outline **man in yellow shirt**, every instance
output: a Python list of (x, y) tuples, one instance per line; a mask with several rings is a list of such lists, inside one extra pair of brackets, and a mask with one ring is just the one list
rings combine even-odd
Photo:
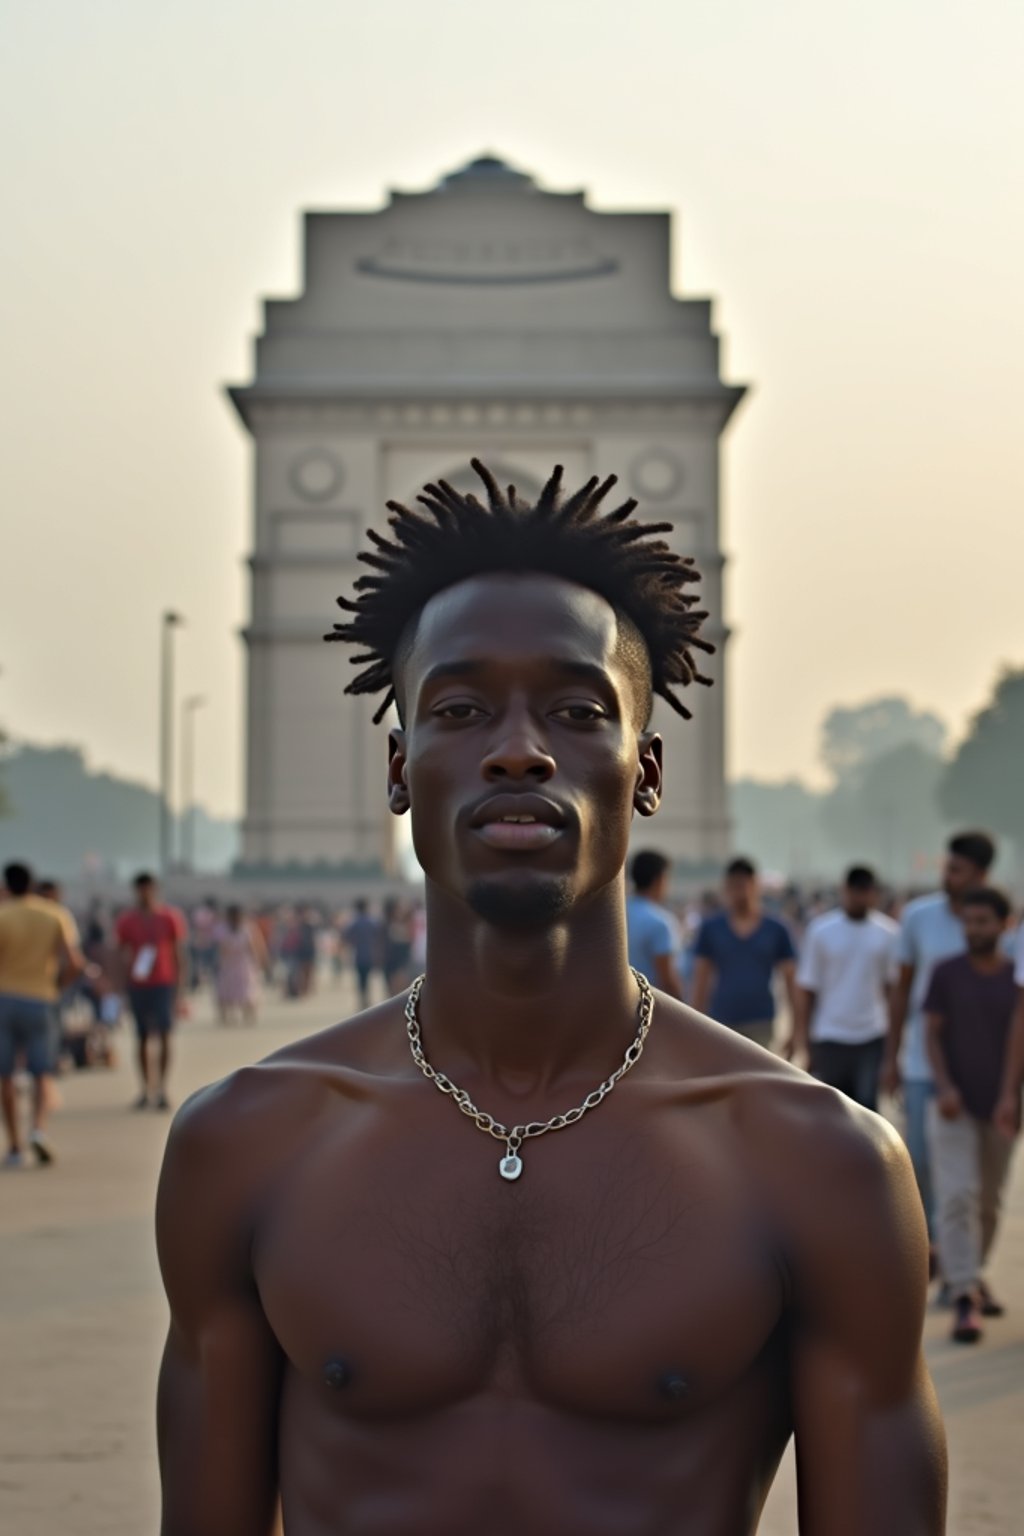
[(32, 872), (22, 863), (10, 863), (4, 871), (6, 898), (0, 906), (0, 1101), (9, 1147), (4, 1166), (15, 1170), (25, 1164), (18, 1123), (14, 1074), (20, 1056), (34, 1081), (31, 1146), (39, 1163), (50, 1164), (55, 1156), (45, 1131), (49, 1079), (53, 1072), (57, 1025), (56, 1009), (61, 987), (84, 970), (75, 922), (65, 907), (32, 894)]

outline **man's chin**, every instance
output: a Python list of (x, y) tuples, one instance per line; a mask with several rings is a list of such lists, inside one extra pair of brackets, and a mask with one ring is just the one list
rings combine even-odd
[(549, 927), (569, 911), (573, 900), (572, 883), (566, 876), (534, 874), (525, 879), (494, 876), (473, 881), (466, 894), (467, 903), (478, 917), (497, 928), (521, 931)]

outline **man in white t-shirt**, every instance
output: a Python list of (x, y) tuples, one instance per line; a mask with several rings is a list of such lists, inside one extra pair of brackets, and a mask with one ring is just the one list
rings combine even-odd
[(879, 886), (872, 870), (856, 865), (846, 874), (840, 906), (815, 918), (808, 927), (797, 973), (798, 1003), (793, 1045), (795, 1054), (809, 1053), (811, 1074), (872, 1111), (877, 1107), (878, 1087), (888, 1022), (889, 993), (898, 973), (898, 924), (875, 910)]

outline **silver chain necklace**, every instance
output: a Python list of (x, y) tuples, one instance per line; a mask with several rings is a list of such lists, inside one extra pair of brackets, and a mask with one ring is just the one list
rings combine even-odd
[(526, 1139), (563, 1129), (577, 1122), (589, 1111), (596, 1108), (640, 1058), (653, 1019), (654, 995), (647, 978), (631, 967), (640, 992), (638, 1008), (639, 1023), (637, 1033), (618, 1068), (577, 1106), (544, 1122), (535, 1121), (516, 1125), (510, 1129), (476, 1107), (465, 1090), (458, 1087), (447, 1075), (431, 1066), (424, 1052), (418, 1013), (419, 1001), (426, 975), (420, 975), (412, 984), (404, 1012), (412, 1057), (422, 1073), (443, 1093), (452, 1097), (462, 1112), (472, 1119), (478, 1129), (507, 1144), (505, 1154), (499, 1161), (499, 1172), (505, 1180), (517, 1180), (524, 1169), (520, 1149)]

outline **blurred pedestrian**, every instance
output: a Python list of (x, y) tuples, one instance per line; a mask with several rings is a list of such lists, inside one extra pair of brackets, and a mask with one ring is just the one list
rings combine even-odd
[(383, 904), (382, 918), (383, 928), (383, 966), (386, 988), (389, 995), (395, 995), (406, 987), (411, 979), (412, 932), (411, 915), (405, 903), (397, 897), (388, 897)]
[(631, 966), (645, 976), (652, 984), (673, 997), (683, 1000), (684, 992), (679, 970), (682, 942), (679, 923), (666, 906), (671, 867), (669, 859), (658, 851), (642, 850), (634, 855), (629, 870), (634, 889), (626, 901), (628, 959)]
[(786, 989), (791, 1018), (796, 1018), (795, 949), (791, 935), (783, 922), (763, 912), (757, 868), (749, 858), (732, 859), (725, 872), (723, 910), (704, 919), (695, 946), (693, 1007), (768, 1049), (774, 1040), (776, 1006), (773, 985), (777, 975)]
[(295, 997), (305, 997), (315, 990), (316, 971), (320, 926), (319, 915), (313, 907), (305, 907), (300, 911), (297, 921), (297, 940), (295, 954), (296, 977), (294, 993)]
[(126, 983), (123, 964), (113, 928), (100, 902), (94, 900), (90, 905), (85, 921), (82, 947), (89, 969), (80, 991), (93, 1012), (93, 1023), (84, 1043), (84, 1059), (76, 1064), (84, 1066), (100, 1065), (113, 1068), (118, 1061), (112, 1033), (120, 1023), (123, 1011)]
[(254, 1025), (257, 1011), (259, 978), (266, 966), (263, 940), (259, 929), (246, 916), (240, 904), (229, 904), (224, 919), (215, 931), (215, 988), (220, 1023), (229, 1024), (236, 1013), (240, 1013), (243, 1022)]
[(935, 1089), (935, 1100), (929, 1105), (927, 1130), (935, 1194), (935, 1214), (941, 1271), (955, 1307), (951, 1339), (972, 1344), (982, 1335), (979, 1316), (1000, 1317), (1004, 1310), (988, 1286), (984, 1273), (998, 1229), (1002, 1195), (1015, 1143), (996, 1127), (994, 1119), (1004, 1080), (1008, 1044), (1016, 1000), (1013, 963), (999, 948), (1010, 913), (1010, 904), (1003, 892), (988, 886), (968, 892), (959, 908), (968, 952), (936, 964), (924, 1002), (927, 1031), (926, 1043)]
[(382, 966), (384, 934), (382, 922), (370, 914), (367, 900), (359, 897), (354, 904), (354, 915), (343, 931), (343, 941), (352, 953), (360, 1007), (363, 1011), (370, 1006), (370, 982), (373, 972)]
[(188, 929), (181, 911), (161, 902), (158, 883), (152, 874), (142, 872), (134, 879), (135, 904), (117, 918), (116, 933), (128, 980), (128, 1002), (135, 1021), (138, 1044), (137, 1060), (141, 1089), (132, 1107), (141, 1111), (151, 1106), (163, 1110), (170, 1109), (166, 1086), (171, 1063), (171, 1036), (177, 1018), (184, 1013), (189, 974)]
[(55, 1153), (45, 1132), (58, 1034), (57, 1009), (61, 985), (81, 974), (85, 967), (73, 918), (61, 905), (32, 893), (32, 871), (23, 863), (13, 862), (3, 871), (7, 898), (0, 907), (0, 1101), (8, 1143), (5, 1166), (13, 1170), (24, 1166), (25, 1158), (18, 1121), (14, 1075), (21, 1059), (33, 1082), (32, 1121), (29, 1144), (39, 1164), (52, 1164)]
[(965, 952), (966, 944), (961, 915), (966, 894), (982, 886), (997, 854), (994, 841), (986, 832), (968, 831), (953, 836), (948, 843), (941, 891), (909, 901), (902, 914), (899, 951), (900, 971), (893, 992), (888, 1035), (883, 1059), (882, 1089), (892, 1095), (902, 1086), (905, 1139), (915, 1172), (933, 1242), (932, 1271), (936, 1269), (931, 1171), (926, 1127), (928, 1106), (935, 1093), (928, 1053), (924, 1006), (933, 971), (937, 963)]
[(189, 922), (190, 944), (190, 990), (197, 991), (205, 981), (213, 982), (216, 976), (218, 960), (218, 936), (223, 926), (217, 898), (208, 897), (191, 911)]
[(873, 1111), (877, 1106), (879, 1079), (887, 1031), (889, 997), (898, 972), (899, 925), (876, 910), (880, 888), (873, 872), (865, 866), (853, 866), (846, 874), (839, 907), (813, 919), (807, 929), (797, 972), (798, 1004), (792, 1042), (785, 1054), (801, 1058), (808, 1054), (811, 1074)]

